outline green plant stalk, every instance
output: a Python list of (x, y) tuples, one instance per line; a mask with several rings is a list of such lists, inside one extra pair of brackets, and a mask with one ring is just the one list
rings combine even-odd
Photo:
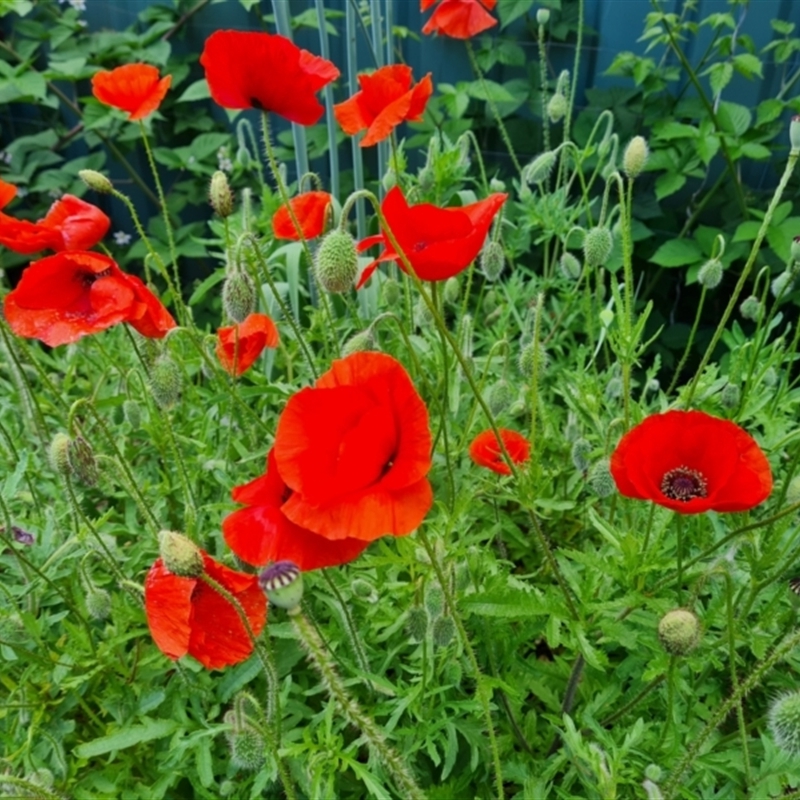
[(425, 795), (400, 755), (388, 742), (384, 734), (375, 722), (348, 693), (316, 631), (300, 608), (298, 605), (288, 612), (300, 643), (306, 650), (310, 662), (320, 675), (324, 686), (336, 702), (351, 724), (359, 730), (366, 740), (369, 746), (387, 769), (401, 792), (401, 796), (410, 800), (424, 800)]
[(178, 466), (178, 472), (184, 496), (186, 520), (186, 535), (196, 535), (196, 528), (198, 517), (198, 506), (189, 479), (184, 459), (181, 453), (168, 411), (163, 411), (160, 415), (175, 459)]
[(683, 580), (683, 529), (684, 521), (682, 515), (676, 513), (676, 535), (677, 539), (676, 552), (677, 565), (676, 574), (676, 586), (677, 604), (679, 608), (682, 604)]
[(570, 140), (572, 116), (576, 97), (583, 37), (584, 27), (585, 5), (585, 0), (578, 0), (578, 17), (576, 39), (574, 54), (573, 70), (570, 79), (570, 95), (563, 124), (563, 141)]
[(663, 673), (653, 679), (629, 701), (614, 713), (604, 719), (599, 723), (601, 727), (607, 728), (623, 717), (635, 708), (643, 699), (664, 682), (667, 676)]
[[(442, 434), (450, 495), (449, 500), (449, 508), (452, 513), (456, 492), (447, 429), (449, 405), (449, 388), (450, 372), (447, 354), (448, 350), (446, 341), (439, 329), (442, 358), (442, 393), (440, 399), (440, 430)], [(438, 287), (435, 282), (432, 287), (432, 301), (441, 314), (441, 305)]]
[(703, 371), (707, 365), (733, 311), (758, 254), (760, 247), (772, 218), (795, 167), (800, 151), (793, 148), (790, 152), (785, 169), (778, 186), (771, 200), (751, 249), (750, 254), (732, 294), (700, 363), (690, 386), (685, 405), (689, 408)]
[(539, 23), (537, 33), (538, 54), (540, 73), (541, 99), (542, 121), (543, 151), (547, 153), (550, 149), (550, 123), (547, 110), (547, 66), (545, 46), (545, 26)]
[[(358, 67), (357, 62), (357, 6), (354, 0), (345, 3), (345, 17), (346, 57), (348, 78), (347, 83), (349, 96), (353, 96), (359, 89), (357, 78)], [(354, 189), (358, 191), (365, 189), (363, 157), (360, 141), (361, 135), (351, 137), (351, 148), (353, 169)], [(364, 202), (359, 202), (356, 207), (357, 223), (357, 234), (359, 239), (365, 238), (367, 234), (367, 223)]]
[(469, 129), (464, 134), (471, 143), (472, 145), (472, 151), (477, 160), (481, 177), (481, 183), (485, 193), (488, 195), (490, 189), (484, 162), (480, 146), (473, 130)]
[[(358, 634), (357, 628), (349, 611), (346, 603), (334, 580), (327, 569), (322, 569), (322, 575), (335, 597), (341, 611), (349, 641), (354, 652), (359, 665), (359, 669), (366, 674), (370, 674), (372, 670)], [(371, 682), (367, 681), (370, 686), (372, 686)]]
[(703, 286), (694, 319), (685, 348), (674, 373), (666, 393), (668, 397), (676, 387), (681, 373), (689, 357), (699, 325), (707, 293), (707, 287)]
[(541, 322), (544, 294), (539, 292), (536, 299), (533, 336), (533, 368), (532, 375), (528, 376), (530, 380), (529, 396), (530, 408), (530, 428), (529, 437), (531, 453), (536, 454), (536, 431), (539, 394), (540, 355)]
[(731, 695), (716, 710), (673, 770), (668, 781), (663, 788), (664, 800), (671, 800), (676, 797), (684, 775), (691, 767), (709, 737), (746, 695), (756, 687), (768, 672), (800, 643), (800, 630), (798, 630), (775, 648), (772, 653), (756, 665), (746, 679), (739, 684)]
[(664, 723), (658, 741), (656, 750), (660, 750), (663, 746), (673, 722), (673, 713), (675, 698), (675, 671), (677, 660), (676, 655), (670, 655), (667, 677), (667, 705)]

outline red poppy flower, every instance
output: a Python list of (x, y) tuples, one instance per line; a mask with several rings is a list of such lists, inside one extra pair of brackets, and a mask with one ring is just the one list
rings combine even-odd
[(331, 369), (317, 380), (315, 387), (303, 389), (290, 398), (278, 422), (274, 450), (278, 472), (292, 493), (280, 508), (285, 515), (296, 524), (331, 540), (353, 538), (370, 541), (384, 535), (406, 535), (417, 528), (433, 503), (432, 490), (426, 477), (431, 465), (431, 439), (427, 409), (402, 365), (386, 354), (371, 352), (358, 352), (334, 362)]
[(312, 125), (319, 121), (325, 110), (315, 94), (340, 75), (339, 70), (331, 62), (298, 47), (285, 37), (266, 33), (223, 30), (214, 32), (206, 41), (200, 62), (204, 68), (211, 95), (220, 106), (231, 109), (259, 109), (272, 112), (290, 121), (303, 125)]
[(293, 493), (280, 477), (275, 460), (274, 451), (270, 450), (265, 474), (246, 484), (233, 488), (232, 499), (249, 507), (233, 512), (222, 521), (222, 528), (225, 541), (237, 556), (252, 566), (262, 566), (271, 561), (290, 561), (303, 571), (344, 564), (357, 558), (370, 542), (350, 537), (332, 541), (295, 524), (285, 516), (281, 508)]
[(243, 322), (233, 326), (219, 328), (217, 333), (218, 339), (216, 350), (217, 357), (224, 369), (232, 375), (241, 375), (250, 368), (264, 349), (277, 347), (279, 342), (279, 333), (274, 323), (267, 315), (254, 313), (247, 316)]
[[(434, 32), (459, 39), (468, 39), (492, 27), (497, 24), (497, 20), (488, 13), (487, 9), (491, 10), (495, 7), (497, 0), (441, 0), (433, 14), (423, 28), (423, 34), (430, 34)], [(438, 0), (421, 0), (421, 10), (425, 11)]]
[[(209, 669), (217, 669), (244, 661), (253, 652), (253, 644), (233, 605), (200, 578), (179, 577), (170, 572), (159, 557), (150, 569), (145, 580), (145, 609), (151, 634), (157, 647), (171, 659), (176, 660), (188, 653)], [(258, 583), (258, 577), (235, 571), (221, 564), (201, 551), (206, 574), (233, 595), (242, 607), (254, 635), (258, 636), (264, 627), (267, 615), (266, 598)]]
[(25, 220), (20, 220), (0, 212), (0, 243), (17, 253), (30, 254), (48, 248), (56, 251), (73, 250), (88, 250), (102, 240), (110, 226), (110, 220), (105, 213), (95, 206), (72, 195), (66, 194), (52, 204), (46, 216), (35, 223)]
[(160, 79), (158, 69), (154, 66), (141, 63), (120, 66), (110, 71), (101, 71), (92, 76), (92, 90), (95, 97), (101, 102), (129, 113), (127, 118), (132, 121), (143, 119), (158, 109), (171, 84), (171, 75)]
[(4, 314), (11, 329), (19, 336), (38, 339), (51, 346), (71, 343), (88, 334), (96, 333), (124, 321), (128, 322), (143, 335), (153, 338), (162, 338), (176, 324), (169, 313), (138, 278), (122, 272), (113, 260), (99, 253), (69, 250), (34, 262), (24, 271), (18, 285), (4, 298)]
[[(431, 204), (409, 206), (399, 187), (394, 187), (384, 198), (381, 208), (389, 228), (420, 279), (431, 281), (445, 280), (461, 272), (475, 259), (483, 245), (492, 221), (507, 197), (504, 193), (493, 194), (484, 200), (458, 208), (440, 208)], [(356, 287), (362, 287), (382, 261), (396, 261), (404, 269), (403, 264), (384, 232), (367, 238), (359, 243), (358, 250), (362, 251), (376, 244), (383, 244), (385, 249), (381, 255), (364, 269)]]
[[(477, 435), (469, 447), (469, 455), (475, 463), (503, 475), (511, 475), (511, 470), (504, 458), (497, 438), (492, 430), (486, 430)], [(516, 431), (500, 428), (499, 433), (508, 455), (515, 464), (522, 464), (530, 458), (530, 445), (528, 439)]]
[(17, 195), (17, 187), (1, 179), (0, 180), (0, 209), (4, 208)]
[(700, 411), (671, 411), (648, 417), (623, 436), (611, 458), (610, 469), (619, 491), (627, 497), (649, 500), (683, 514), (700, 513), (709, 510), (720, 512), (734, 512), (747, 510), (761, 503), (769, 496), (773, 484), (770, 466), (764, 454), (751, 436), (733, 422), (708, 415)]
[(429, 73), (412, 88), (412, 69), (404, 65), (391, 65), (379, 69), (371, 75), (358, 75), (361, 90), (348, 100), (334, 106), (334, 115), (346, 134), (353, 135), (367, 128), (367, 133), (360, 143), (361, 147), (373, 145), (389, 136), (393, 129), (403, 121), (420, 121), (427, 102), (434, 90)]
[[(332, 197), (329, 193), (322, 191), (312, 191), (298, 195), (290, 200), (289, 204), (300, 227), (303, 239), (307, 240), (315, 238), (323, 233), (328, 215), (328, 209), (332, 201)], [(272, 217), (272, 224), (273, 232), (276, 239), (299, 241), (301, 237), (293, 222), (287, 206), (283, 204)]]

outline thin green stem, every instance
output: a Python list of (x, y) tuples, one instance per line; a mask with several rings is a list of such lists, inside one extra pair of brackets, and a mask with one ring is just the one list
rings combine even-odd
[(664, 682), (667, 676), (663, 673), (653, 679), (629, 701), (626, 704), (599, 723), (601, 727), (607, 728), (623, 717), (637, 706), (643, 699)]
[(702, 286), (701, 295), (698, 303), (692, 327), (682, 355), (676, 368), (666, 393), (667, 397), (671, 395), (677, 385), (681, 374), (689, 357), (699, 325), (707, 293), (707, 286)]
[(550, 124), (547, 106), (548, 106), (547, 91), (548, 87), (547, 74), (547, 65), (545, 45), (545, 25), (538, 24), (537, 39), (540, 76), (541, 100), (543, 151), (546, 152), (550, 150)]

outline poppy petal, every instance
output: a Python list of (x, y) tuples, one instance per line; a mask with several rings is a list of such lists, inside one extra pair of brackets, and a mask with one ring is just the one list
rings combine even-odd
[(173, 660), (177, 660), (188, 653), (190, 636), (191, 598), (197, 579), (184, 578), (174, 575), (163, 565), (163, 561), (160, 557), (151, 567), (145, 580), (145, 607), (149, 629), (154, 641), (160, 650)]
[[(322, 191), (313, 191), (298, 195), (289, 201), (289, 205), (300, 227), (303, 239), (308, 240), (318, 237), (323, 233), (328, 216), (328, 210), (332, 202), (332, 197), (329, 193)], [(282, 205), (273, 216), (272, 221), (273, 233), (276, 239), (299, 241), (301, 237), (286, 206)]]
[(152, 65), (137, 63), (122, 66), (110, 71), (102, 71), (95, 74), (92, 79), (92, 88), (94, 96), (103, 103), (127, 112), (129, 120), (133, 121), (145, 118), (158, 109), (171, 84), (171, 75), (160, 79), (158, 69)]
[(223, 368), (232, 375), (241, 375), (253, 365), (264, 349), (277, 347), (279, 343), (279, 333), (273, 321), (266, 314), (254, 313), (247, 316), (243, 322), (233, 326), (221, 327), (217, 333), (218, 339), (216, 354)]

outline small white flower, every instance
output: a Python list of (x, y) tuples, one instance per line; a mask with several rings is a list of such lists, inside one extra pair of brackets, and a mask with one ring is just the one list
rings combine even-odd
[(129, 244), (132, 238), (130, 234), (124, 231), (116, 231), (113, 235), (113, 239), (117, 245), (124, 246)]
[(218, 168), (222, 171), (230, 174), (233, 170), (233, 162), (228, 158), (224, 158), (219, 160), (218, 164)]
[(86, 0), (68, 0), (69, 4), (78, 12), (82, 12), (86, 10)]

